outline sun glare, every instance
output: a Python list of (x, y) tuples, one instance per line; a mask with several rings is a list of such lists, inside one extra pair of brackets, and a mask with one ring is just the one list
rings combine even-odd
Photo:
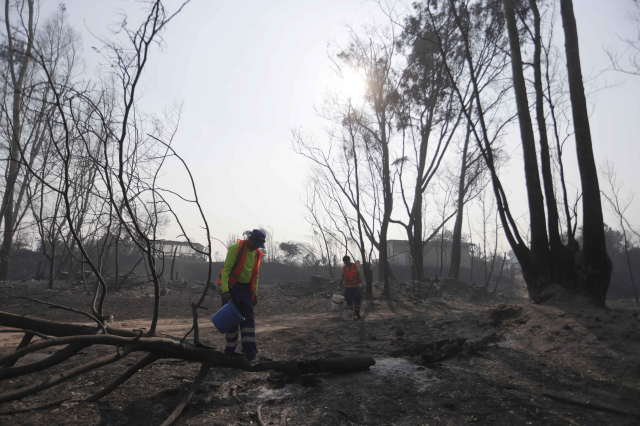
[(365, 82), (363, 77), (357, 72), (353, 70), (349, 70), (343, 74), (341, 78), (339, 76), (338, 83), (339, 85), (338, 90), (341, 94), (355, 102), (361, 101), (365, 94)]

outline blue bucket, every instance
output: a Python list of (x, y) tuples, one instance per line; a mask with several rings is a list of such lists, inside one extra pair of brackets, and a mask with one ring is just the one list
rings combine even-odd
[(245, 319), (240, 313), (234, 305), (230, 301), (215, 313), (211, 318), (211, 320), (215, 327), (223, 334), (230, 330), (241, 322), (245, 320)]

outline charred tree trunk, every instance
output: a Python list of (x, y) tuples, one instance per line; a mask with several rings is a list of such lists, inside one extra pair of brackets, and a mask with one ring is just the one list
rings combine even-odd
[(52, 244), (51, 249), (51, 257), (47, 256), (47, 257), (49, 261), (49, 279), (48, 288), (51, 289), (53, 288), (54, 278), (54, 269), (55, 262), (56, 248), (55, 244)]
[(21, 111), (24, 81), (30, 60), (34, 37), (34, 5), (33, 0), (28, 0), (28, 37), (26, 49), (19, 67), (18, 73), (16, 73), (14, 61), (14, 53), (12, 30), (10, 24), (9, 14), (10, 1), (5, 0), (5, 17), (8, 45), (8, 59), (11, 77), (13, 97), (12, 104), (11, 142), (9, 151), (8, 170), (4, 196), (3, 197), (1, 213), (4, 217), (4, 231), (3, 242), (0, 248), (0, 281), (9, 279), (10, 258), (14, 235), (14, 200), (15, 186), (19, 172), (20, 142), (22, 129), (21, 118)]
[(383, 190), (384, 194), (383, 203), (383, 216), (380, 229), (379, 264), (379, 268), (380, 278), (384, 281), (383, 296), (389, 299), (390, 295), (390, 291), (387, 235), (390, 222), (393, 205), (393, 196), (391, 186), (391, 178), (388, 139), (386, 128), (387, 123), (386, 112), (384, 109), (381, 115), (380, 125), (382, 154)]
[(503, 259), (499, 275), (498, 277), (494, 288), (492, 294), (496, 294), (499, 284), (500, 281), (504, 270), (504, 266), (506, 261), (506, 253), (504, 253), (503, 258)]
[(410, 253), (409, 254), (409, 265), (411, 269), (411, 280), (417, 280), (417, 273), (415, 265), (415, 240), (412, 232), (409, 227), (406, 227), (407, 239), (409, 246)]
[(172, 259), (170, 275), (170, 281), (173, 281), (174, 279), (174, 269), (177, 251), (178, 248), (177, 245), (174, 251)]
[(40, 256), (38, 264), (36, 271), (36, 273), (33, 278), (33, 279), (38, 280), (42, 280), (45, 276), (46, 269), (45, 260), (47, 260), (44, 256)]
[(451, 260), (448, 277), (456, 279), (459, 279), (461, 256), (461, 249), (462, 229), (464, 213), (465, 181), (467, 169), (467, 158), (468, 148), (471, 132), (470, 128), (471, 124), (470, 121), (467, 126), (467, 132), (463, 150), (459, 180), (458, 190), (457, 211), (456, 219), (453, 232), (452, 241), (452, 247)]
[(365, 276), (366, 285), (365, 290), (365, 300), (372, 300), (373, 298), (372, 281), (373, 283), (373, 273), (370, 262), (363, 261), (363, 272)]
[(576, 143), (577, 157), (582, 187), (583, 223), (583, 245), (578, 274), (578, 291), (588, 296), (596, 303), (604, 305), (612, 271), (612, 265), (606, 249), (601, 198), (596, 165), (594, 160), (588, 112), (582, 76), (579, 49), (578, 36), (572, 0), (561, 0), (561, 15), (564, 29), (568, 76)]
[(359, 157), (355, 139), (351, 125), (349, 129), (350, 130), (354, 164), (355, 192), (355, 202), (357, 213), (357, 219), (358, 245), (361, 255), (366, 284), (365, 289), (365, 300), (373, 300), (373, 272), (371, 266), (371, 256), (367, 257), (365, 242), (365, 233), (363, 229), (363, 219), (361, 213), (361, 193), (359, 164)]
[(540, 139), (540, 146), (541, 168), (544, 186), (544, 191), (547, 207), (547, 221), (549, 233), (549, 242), (552, 254), (554, 258), (560, 255), (563, 247), (559, 231), (559, 220), (558, 209), (554, 191), (549, 146), (544, 108), (544, 97), (542, 79), (542, 70), (541, 57), (542, 53), (541, 36), (541, 23), (540, 14), (537, 5), (537, 0), (528, 0), (534, 17), (534, 83), (536, 98), (536, 116)]
[[(520, 235), (516, 221), (511, 213), (505, 191), (497, 174), (493, 150), (487, 128), (483, 105), (480, 98), (480, 87), (470, 45), (469, 37), (462, 21), (456, 9), (455, 0), (449, 0), (450, 11), (453, 16), (455, 24), (461, 34), (464, 47), (463, 55), (469, 69), (472, 92), (481, 132), (480, 135), (472, 126), (472, 131), (489, 171), (499, 214), (506, 237), (522, 267), (523, 273), (530, 295), (537, 301), (544, 282), (541, 278), (545, 278), (544, 271), (540, 269), (525, 242)], [(435, 32), (437, 42), (441, 54), (445, 61), (448, 76), (451, 81), (455, 80), (451, 69), (446, 63), (447, 52), (444, 48), (439, 33)], [(453, 85), (461, 104), (464, 104), (464, 98), (459, 88)], [(427, 7), (427, 11), (433, 23), (435, 17)], [(463, 108), (467, 120), (471, 120), (470, 114)]]
[(383, 297), (390, 298), (390, 283), (389, 276), (388, 253), (387, 237), (388, 223), (381, 225), (380, 235), (379, 256), (378, 265), (379, 269), (378, 274), (379, 279), (383, 281)]
[(561, 185), (566, 223), (567, 248), (574, 252), (579, 251), (579, 246), (575, 238), (575, 228), (572, 227), (572, 219), (569, 204), (562, 157), (563, 149), (559, 134), (559, 125), (556, 117), (555, 106), (552, 97), (552, 87), (550, 70), (548, 52), (547, 53), (545, 73), (546, 86), (548, 103), (550, 115), (554, 132), (554, 137), (556, 144), (558, 162), (559, 180)]
[(415, 279), (419, 281), (425, 279), (424, 266), (423, 227), (422, 205), (423, 199), (423, 194), (421, 189), (416, 191), (415, 195), (416, 199), (414, 203), (413, 233), (412, 237), (413, 243), (411, 246), (411, 252), (413, 265), (413, 269), (415, 272)]
[(531, 235), (531, 249), (534, 259), (545, 275), (548, 268), (550, 255), (549, 248), (549, 241), (547, 235), (544, 201), (539, 176), (534, 135), (527, 96), (526, 85), (523, 72), (519, 38), (514, 6), (512, 0), (503, 0), (504, 11), (509, 37), (514, 87), (523, 149), (524, 165), (528, 199)]
[(471, 228), (469, 216), (467, 216), (468, 222), (470, 241), (470, 268), (469, 283), (473, 285), (473, 281), (472, 279), (473, 277), (474, 265), (475, 249), (473, 243), (473, 236), (472, 238), (473, 233)]
[(119, 257), (120, 235), (120, 227), (119, 230), (115, 243), (115, 260), (114, 258), (115, 264), (115, 290), (118, 291), (119, 289), (119, 276), (120, 266)]

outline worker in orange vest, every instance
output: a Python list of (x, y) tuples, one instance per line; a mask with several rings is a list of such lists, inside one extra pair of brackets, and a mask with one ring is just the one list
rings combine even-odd
[[(257, 344), (255, 334), (254, 308), (258, 303), (258, 283), (260, 266), (263, 254), (260, 248), (264, 248), (265, 238), (265, 233), (255, 228), (246, 240), (239, 240), (229, 248), (223, 268), (218, 278), (218, 283), (222, 289), (222, 301), (223, 307), (230, 299), (245, 320), (239, 324), (242, 341), (242, 352), (251, 363), (257, 362)], [(225, 354), (234, 356), (238, 340), (238, 327), (225, 333), (226, 341)]]
[(349, 256), (344, 256), (343, 259), (344, 264), (340, 281), (340, 287), (344, 283), (345, 290), (344, 291), (344, 296), (346, 303), (346, 310), (354, 309), (354, 319), (361, 319), (360, 311), (362, 296), (359, 287), (362, 281), (362, 275), (360, 267), (357, 263), (351, 263), (351, 260)]

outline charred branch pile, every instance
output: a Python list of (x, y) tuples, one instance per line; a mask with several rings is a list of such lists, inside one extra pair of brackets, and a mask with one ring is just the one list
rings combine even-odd
[[(88, 402), (96, 401), (106, 396), (143, 368), (161, 359), (178, 359), (202, 364), (202, 368), (192, 387), (165, 424), (170, 424), (175, 420), (191, 398), (210, 369), (216, 367), (234, 368), (249, 372), (275, 371), (291, 376), (308, 374), (331, 373), (339, 374), (366, 371), (376, 362), (371, 357), (339, 357), (262, 362), (252, 366), (245, 358), (229, 356), (193, 341), (166, 336), (162, 337), (146, 334), (141, 330), (127, 330), (107, 327), (104, 334), (102, 328), (56, 322), (25, 317), (0, 311), (0, 326), (15, 328), (25, 333), (25, 337), (16, 350), (0, 359), (0, 382), (43, 371), (63, 363), (87, 347), (100, 345), (113, 348), (113, 353), (98, 358), (37, 381), (26, 386), (0, 393), (0, 404), (25, 398), (63, 383), (76, 377), (120, 360), (135, 352), (143, 352), (147, 355), (101, 391), (87, 398)], [(26, 356), (39, 351), (56, 349), (48, 358), (16, 365)], [(32, 341), (35, 335), (41, 339)]]

